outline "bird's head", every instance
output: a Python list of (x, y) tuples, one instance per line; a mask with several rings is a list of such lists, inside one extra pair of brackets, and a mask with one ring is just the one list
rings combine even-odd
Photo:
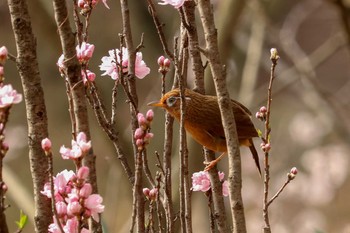
[[(179, 89), (175, 89), (166, 93), (159, 101), (155, 101), (148, 104), (148, 106), (150, 106), (161, 107), (165, 109), (172, 115), (177, 118), (181, 117), (180, 116), (180, 105), (181, 101), (180, 96), (180, 91)], [(191, 98), (186, 95), (186, 99), (190, 99)]]

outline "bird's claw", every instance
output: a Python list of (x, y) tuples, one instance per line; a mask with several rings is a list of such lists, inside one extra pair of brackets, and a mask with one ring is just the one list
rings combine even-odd
[(205, 161), (203, 162), (206, 166), (204, 169), (204, 171), (208, 171), (214, 167), (217, 163), (217, 162), (218, 161), (214, 160), (209, 162)]

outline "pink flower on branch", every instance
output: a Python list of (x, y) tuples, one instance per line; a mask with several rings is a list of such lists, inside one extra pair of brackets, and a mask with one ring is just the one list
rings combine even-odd
[(77, 57), (80, 63), (87, 63), (89, 61), (93, 54), (95, 46), (92, 44), (87, 43), (85, 42), (81, 42), (83, 43), (79, 46), (78, 44), (76, 47)]
[[(211, 186), (209, 174), (207, 171), (202, 171), (194, 173), (193, 172), (192, 179), (192, 190), (194, 191), (198, 191), (207, 192), (209, 189), (210, 191)], [(222, 183), (222, 190), (223, 196), (228, 196), (229, 194), (228, 182), (226, 181), (224, 181), (224, 173), (222, 172), (218, 172), (219, 178), (219, 179)]]
[(6, 85), (0, 86), (0, 108), (4, 108), (9, 107), (14, 104), (20, 103), (22, 100), (22, 95), (17, 93), (17, 91), (13, 89), (11, 84)]
[(85, 155), (90, 150), (91, 146), (91, 141), (87, 141), (87, 139), (85, 133), (81, 132), (77, 135), (77, 137), (76, 141), (74, 140), (71, 141), (72, 148), (67, 148), (64, 146), (61, 147), (60, 150), (61, 155), (63, 159), (76, 159), (81, 157)]
[(104, 205), (101, 204), (103, 200), (103, 199), (100, 195), (96, 194), (92, 194), (85, 200), (84, 204), (85, 208), (86, 208), (91, 211), (91, 215), (94, 220), (98, 222), (99, 222), (99, 214), (103, 212), (104, 210)]
[(184, 3), (187, 0), (161, 0), (163, 1), (158, 3), (158, 4), (163, 5), (168, 5), (168, 4), (173, 6), (173, 7), (177, 9), (181, 7)]
[[(126, 73), (128, 70), (128, 51), (124, 46), (122, 49), (122, 59), (120, 59), (120, 51), (119, 49), (109, 50), (109, 56), (105, 56), (101, 58), (102, 63), (100, 66), (100, 71), (106, 71), (101, 76), (108, 75), (114, 80), (117, 80), (119, 77), (119, 73), (120, 65), (123, 67), (121, 72)], [(142, 79), (147, 75), (150, 73), (150, 69), (142, 59), (142, 55), (141, 51), (136, 53), (135, 66), (135, 76), (140, 79)]]

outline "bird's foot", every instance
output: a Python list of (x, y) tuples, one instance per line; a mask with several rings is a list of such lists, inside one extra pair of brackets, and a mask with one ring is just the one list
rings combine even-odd
[(213, 160), (209, 162), (205, 161), (203, 162), (206, 166), (204, 169), (204, 171), (208, 171), (214, 167), (217, 163), (219, 161), (215, 160)]

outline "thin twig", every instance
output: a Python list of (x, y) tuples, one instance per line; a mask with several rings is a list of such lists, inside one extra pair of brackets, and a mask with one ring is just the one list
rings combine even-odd
[(174, 54), (169, 50), (164, 33), (162, 29), (163, 25), (164, 24), (161, 24), (158, 18), (156, 10), (154, 4), (152, 0), (147, 0), (147, 1), (149, 5), (149, 12), (153, 19), (158, 34), (163, 48), (163, 50), (171, 60), (174, 60)]
[[(272, 97), (272, 88), (273, 82), (275, 78), (275, 68), (276, 68), (279, 57), (276, 49), (271, 49), (271, 56), (270, 58), (272, 63), (271, 66), (271, 71), (269, 84), (268, 88), (268, 92), (267, 107), (265, 122), (265, 127), (264, 142), (265, 144), (270, 143), (270, 131), (271, 133), (270, 120), (271, 107)], [(269, 206), (268, 202), (269, 186), (270, 177), (269, 162), (269, 153), (267, 149), (264, 154), (264, 166), (265, 170), (264, 177), (264, 186), (263, 209), (263, 214), (264, 224), (265, 224), (263, 228), (264, 233), (268, 233), (271, 232), (271, 228), (270, 228), (268, 208)]]

